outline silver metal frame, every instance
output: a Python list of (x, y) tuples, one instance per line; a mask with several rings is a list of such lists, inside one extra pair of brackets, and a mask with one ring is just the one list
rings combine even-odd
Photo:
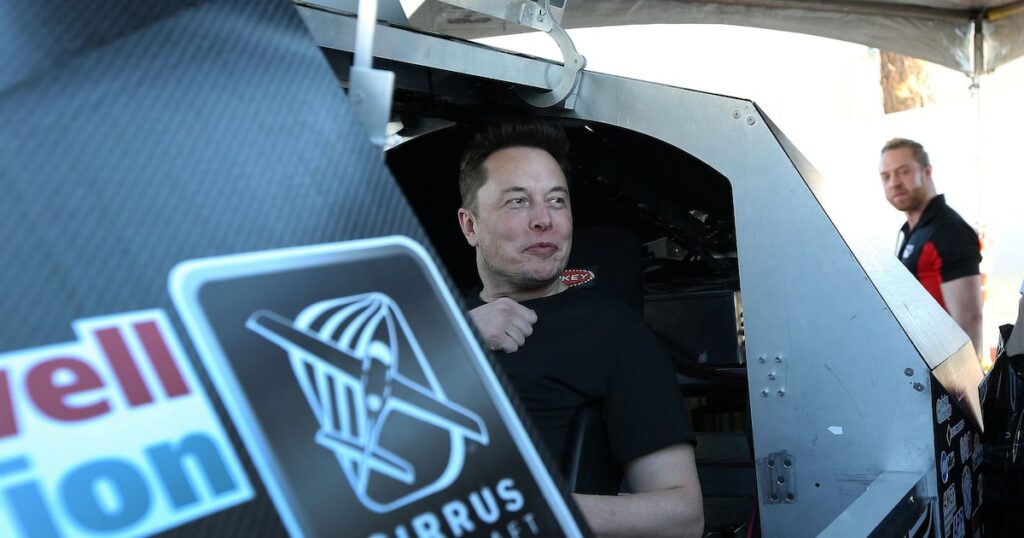
[[(583, 71), (573, 110), (550, 108), (550, 115), (618, 126), (660, 139), (703, 161), (729, 179), (733, 190), (741, 286), (743, 293), (750, 398), (763, 535), (787, 537), (813, 535), (830, 528), (845, 511), (856, 513), (879, 504), (876, 484), (888, 484), (883, 502), (915, 477), (924, 498), (937, 498), (931, 400), (931, 371), (953, 370), (945, 378), (960, 382), (965, 412), (980, 422), (976, 385), (981, 373), (976, 361), (965, 360), (971, 341), (888, 251), (888, 245), (877, 245), (857, 233), (858, 208), (846, 207), (842, 199), (751, 101)], [(560, 74), (556, 64), (449, 38), (384, 26), (378, 28), (378, 53), (391, 60), (543, 89), (554, 88)], [(351, 51), (350, 23), (342, 16), (303, 8), (299, 9), (321, 46)], [(781, 474), (768, 463), (781, 453), (791, 458), (786, 489), (773, 488)]]

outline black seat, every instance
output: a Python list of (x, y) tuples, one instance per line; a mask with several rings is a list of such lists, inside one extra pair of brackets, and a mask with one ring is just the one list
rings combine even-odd
[[(585, 285), (642, 313), (643, 295), (642, 288), (643, 250), (633, 233), (618, 228), (602, 226), (578, 229), (574, 235), (573, 244), (567, 269), (585, 269), (594, 272), (595, 278)], [(570, 432), (562, 462), (562, 471), (570, 491), (578, 493), (613, 495), (619, 493), (625, 470), (611, 455), (602, 401), (595, 401), (577, 410), (570, 427)]]
[(569, 441), (566, 446), (562, 466), (562, 472), (570, 491), (577, 493), (613, 495), (618, 493), (624, 476), (623, 468), (611, 456), (607, 430), (603, 415), (603, 405), (599, 402), (592, 402), (577, 411), (570, 426)]

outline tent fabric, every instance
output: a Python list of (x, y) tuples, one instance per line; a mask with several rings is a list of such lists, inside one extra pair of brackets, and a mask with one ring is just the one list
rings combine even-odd
[[(1024, 54), (1024, 0), (895, 0), (881, 1), (859, 0), (827, 1), (797, 0), (717, 0), (701, 1), (655, 0), (625, 2), (613, 0), (577, 0), (568, 4), (562, 23), (567, 28), (648, 24), (723, 24), (755, 27), (808, 34), (858, 43), (922, 59), (972, 75), (988, 72)], [(460, 9), (436, 0), (426, 0), (408, 19), (417, 28), (465, 38), (474, 38), (522, 32), (525, 28)], [(980, 34), (981, 49), (975, 51), (975, 34)]]

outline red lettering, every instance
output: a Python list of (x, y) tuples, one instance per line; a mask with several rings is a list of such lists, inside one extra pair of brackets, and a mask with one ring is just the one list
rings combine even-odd
[(16, 434), (18, 430), (10, 388), (6, 371), (0, 371), (0, 438)]
[[(93, 403), (77, 407), (67, 404), (67, 397), (73, 394), (104, 387), (101, 377), (86, 363), (70, 357), (59, 357), (38, 364), (31, 369), (27, 376), (27, 389), (34, 403), (45, 414), (55, 419), (65, 421), (78, 421), (104, 414), (110, 410), (110, 404), (102, 399)], [(59, 382), (54, 376), (61, 370), (69, 372), (74, 376), (70, 382)]]
[(135, 331), (139, 336), (166, 391), (169, 398), (189, 393), (189, 389), (176, 364), (156, 323), (151, 320), (134, 325)]
[(153, 399), (125, 343), (119, 330), (114, 327), (97, 331), (96, 335), (102, 347), (128, 401), (131, 406), (137, 406), (150, 403)]

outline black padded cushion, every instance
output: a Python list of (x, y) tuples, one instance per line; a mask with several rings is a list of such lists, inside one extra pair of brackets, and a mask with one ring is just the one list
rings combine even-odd
[(632, 308), (638, 313), (642, 313), (643, 301), (642, 279), (643, 275), (643, 250), (635, 235), (628, 231), (610, 226), (596, 226), (575, 229), (572, 248), (566, 269), (588, 269), (594, 272), (596, 276), (591, 285), (599, 292), (623, 303)]

